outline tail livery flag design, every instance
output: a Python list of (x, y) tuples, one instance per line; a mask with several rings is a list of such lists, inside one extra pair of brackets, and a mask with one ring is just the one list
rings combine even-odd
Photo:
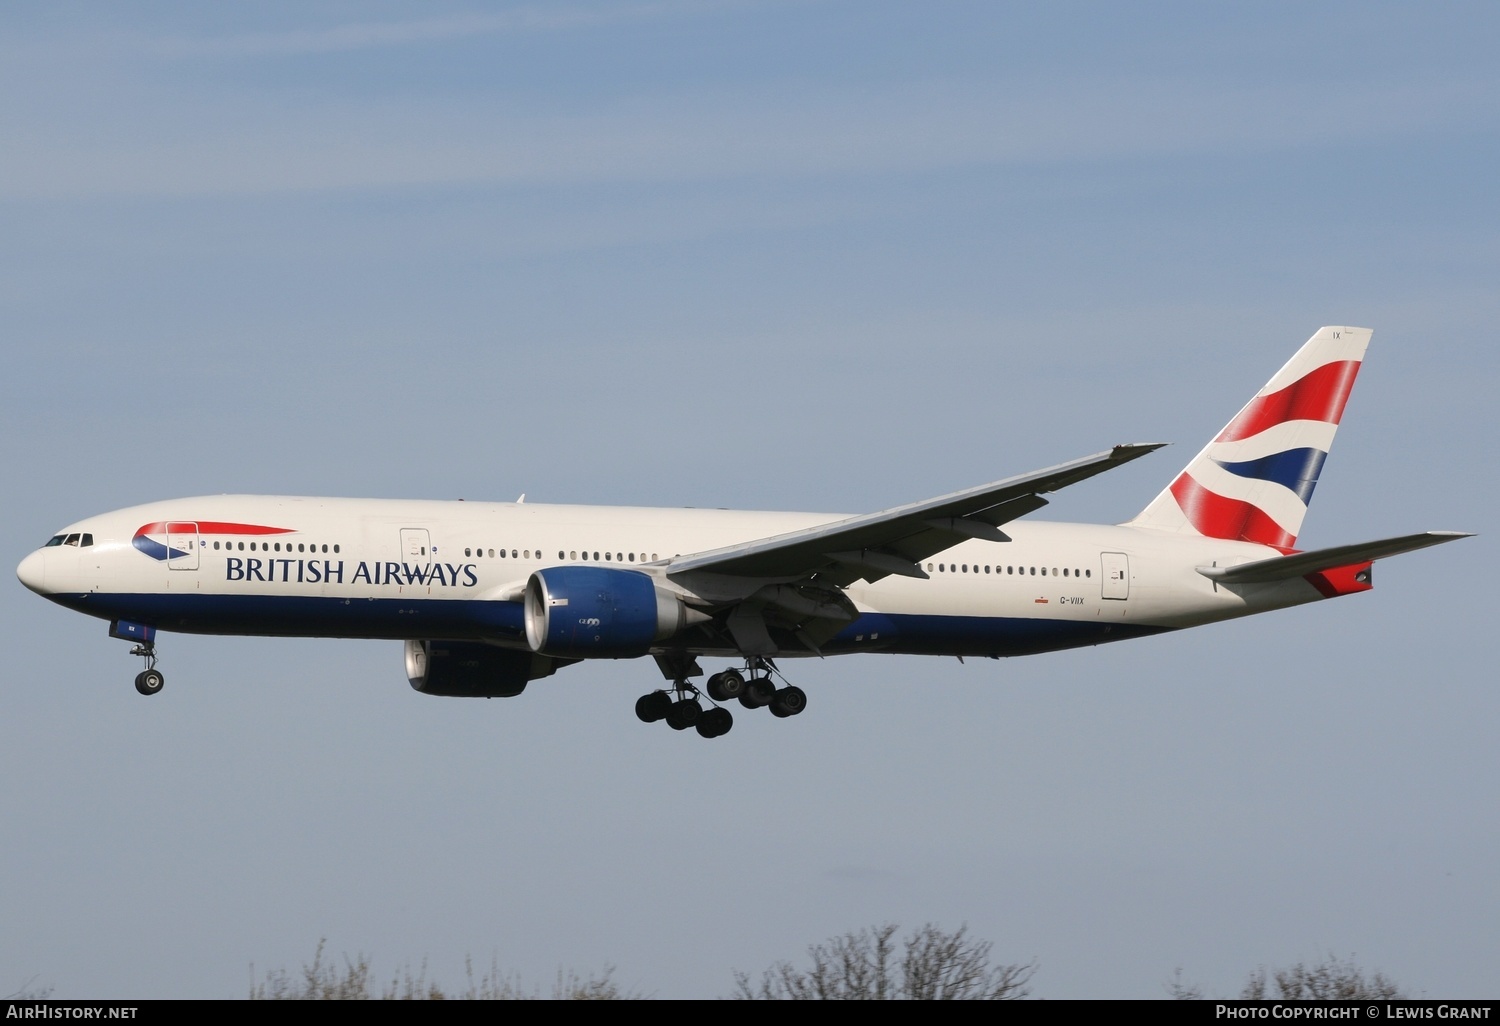
[(1313, 336), (1176, 478), (1131, 524), (1228, 540), (1244, 540), (1288, 551), (1293, 547), (1372, 333), (1368, 328), (1326, 327)]

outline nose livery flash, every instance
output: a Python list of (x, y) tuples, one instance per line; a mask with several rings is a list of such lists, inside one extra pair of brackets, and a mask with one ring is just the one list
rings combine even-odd
[[(222, 535), (252, 537), (293, 533), (292, 529), (237, 523), (214, 521), (160, 521), (142, 525), (130, 539), (135, 549), (156, 560), (163, 561), (188, 556), (187, 550), (173, 548), (169, 543), (171, 538), (193, 535)], [(168, 543), (158, 540), (158, 536), (168, 539)]]

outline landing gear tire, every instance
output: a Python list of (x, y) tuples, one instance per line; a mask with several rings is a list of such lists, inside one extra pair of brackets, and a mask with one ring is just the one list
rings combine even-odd
[(705, 738), (712, 738), (721, 736), (729, 732), (733, 725), (733, 716), (727, 709), (715, 708), (706, 711), (699, 717), (695, 725), (698, 733)]
[(769, 678), (763, 677), (751, 678), (745, 685), (744, 691), (739, 697), (740, 704), (747, 709), (753, 709), (765, 706), (771, 702), (777, 693), (773, 683)]
[(665, 717), (667, 723), (672, 729), (681, 731), (693, 726), (699, 719), (703, 711), (696, 699), (690, 698), (685, 698), (671, 704), (670, 708)]
[(148, 669), (137, 675), (135, 679), (135, 688), (141, 694), (147, 696), (154, 695), (161, 691), (164, 685), (164, 677), (158, 670)]
[(790, 685), (776, 691), (770, 703), (771, 712), (780, 719), (800, 714), (806, 707), (807, 700), (805, 693), (800, 688)]
[(666, 717), (671, 709), (673, 703), (670, 695), (663, 691), (657, 691), (640, 697), (635, 705), (636, 716), (643, 722), (650, 723), (658, 721)]
[(730, 669), (713, 675), (707, 681), (706, 690), (710, 698), (717, 702), (726, 702), (740, 697), (744, 692), (746, 685), (745, 678), (738, 670)]

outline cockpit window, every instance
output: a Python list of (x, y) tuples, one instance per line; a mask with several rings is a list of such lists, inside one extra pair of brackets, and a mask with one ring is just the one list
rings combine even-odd
[(44, 547), (55, 547), (63, 544), (66, 536), (62, 534), (54, 536), (46, 543)]
[(91, 533), (82, 534), (80, 543), (81, 547), (91, 547), (94, 543), (93, 537)]
[(74, 546), (78, 546), (81, 539), (81, 534), (77, 533), (66, 535), (64, 542), (65, 545)]

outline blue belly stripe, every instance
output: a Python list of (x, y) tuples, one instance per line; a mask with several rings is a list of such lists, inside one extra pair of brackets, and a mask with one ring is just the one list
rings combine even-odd
[(108, 619), (127, 619), (150, 624), (162, 630), (203, 634), (353, 638), (403, 640), (410, 638), (477, 638), (524, 639), (523, 604), (477, 600), (427, 600), (301, 596), (121, 594), (97, 594), (56, 596), (56, 600), (73, 610)]
[[(311, 596), (118, 594), (61, 594), (54, 599), (71, 609), (108, 620), (125, 619), (180, 633), (405, 640), (411, 638), (486, 639), (525, 644), (523, 603), (456, 599), (339, 598)], [(1013, 656), (1093, 645), (1171, 630), (1148, 624), (1036, 618), (869, 613), (861, 616), (821, 648), (825, 655), (871, 652), (926, 655)]]

